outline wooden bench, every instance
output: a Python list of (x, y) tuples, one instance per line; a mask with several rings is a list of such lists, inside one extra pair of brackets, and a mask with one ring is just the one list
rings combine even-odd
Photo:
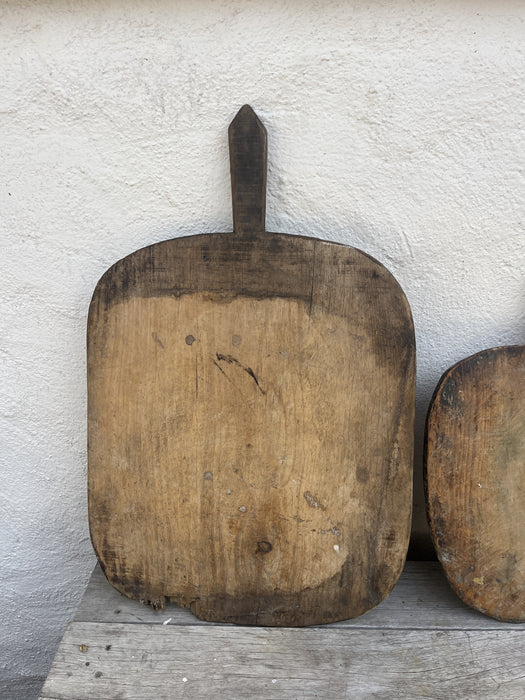
[(465, 606), (451, 591), (437, 562), (407, 562), (403, 574), (391, 595), (379, 607), (354, 620), (309, 628), (265, 628), (202, 623), (190, 611), (172, 605), (158, 612), (122, 596), (109, 585), (97, 565), (76, 614), (66, 630), (41, 693), (41, 700), (125, 699), (204, 698), (225, 700), (231, 698), (319, 699), (366, 698), (440, 698), (444, 700), (501, 698), (507, 700), (525, 698), (525, 626), (498, 622)]

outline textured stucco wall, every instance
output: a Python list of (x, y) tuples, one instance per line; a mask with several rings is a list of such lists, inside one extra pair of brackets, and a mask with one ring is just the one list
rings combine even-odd
[(386, 264), (404, 287), (413, 309), (418, 345), (418, 382), (415, 534), (420, 546), (426, 546), (420, 472), (421, 432), (429, 397), (442, 371), (453, 362), (488, 346), (524, 342), (525, 240), (522, 227), (524, 188), (522, 137), (525, 8), (521, 0), (354, 1), (186, 0), (160, 2), (131, 0), (0, 3), (0, 172), (2, 387), (0, 402), (2, 491), (0, 558), (2, 624), (0, 634), (0, 697), (35, 698), (65, 624), (79, 598), (94, 562), (89, 540), (86, 509), (85, 390), (85, 322), (90, 295), (99, 277), (114, 261), (141, 246), (180, 234), (227, 230), (231, 225), (226, 127), (241, 103), (250, 102), (269, 130), (268, 229), (316, 236), (357, 246)]

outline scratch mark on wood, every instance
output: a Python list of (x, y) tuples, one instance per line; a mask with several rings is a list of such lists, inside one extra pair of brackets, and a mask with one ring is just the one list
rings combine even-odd
[(215, 359), (214, 361), (213, 359), (213, 363), (225, 377), (229, 379), (226, 374), (222, 368)]
[[(225, 361), (230, 364), (234, 364), (238, 366), (250, 376), (251, 376), (259, 390), (264, 396), (266, 392), (261, 387), (257, 378), (253, 370), (249, 367), (243, 365), (237, 359), (230, 355), (226, 355), (218, 353), (216, 353), (217, 361)], [(219, 365), (215, 361), (215, 364)]]
[(195, 360), (195, 398), (198, 399), (198, 358), (196, 355)]
[(158, 338), (157, 333), (153, 332), (152, 335), (152, 337), (154, 341), (160, 348), (164, 350), (165, 348), (165, 347), (162, 341)]
[(326, 506), (322, 504), (318, 498), (310, 493), (311, 492), (307, 491), (304, 493), (304, 497), (310, 507), (314, 508), (318, 508), (321, 510), (325, 510)]

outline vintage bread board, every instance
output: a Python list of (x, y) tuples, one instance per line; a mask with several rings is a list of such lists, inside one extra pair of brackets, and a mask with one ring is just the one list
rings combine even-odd
[(403, 568), (411, 522), (413, 421), (415, 385), (415, 340), (409, 305), (398, 283), (379, 262), (351, 247), (307, 237), (265, 232), (266, 130), (250, 107), (244, 106), (229, 127), (234, 233), (203, 234), (164, 241), (138, 251), (114, 264), (99, 281), (90, 306), (88, 325), (88, 484), (90, 532), (94, 548), (108, 580), (125, 595), (160, 607), (168, 600), (190, 608), (201, 619), (249, 624), (302, 626), (350, 618), (368, 611), (388, 595)]
[(456, 364), (443, 375), (434, 395), (428, 414), (426, 437), (426, 482), (428, 515), (436, 551), (451, 585), (464, 602), (484, 613), (499, 620), (521, 622), (525, 620), (525, 346), (507, 346), (483, 351)]

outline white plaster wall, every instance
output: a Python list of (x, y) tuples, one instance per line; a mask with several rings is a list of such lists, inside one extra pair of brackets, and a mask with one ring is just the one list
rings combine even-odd
[(0, 572), (1, 578), (0, 697), (33, 698), (94, 564), (86, 512), (85, 327), (89, 298), (99, 277), (115, 260), (144, 245), (183, 234), (231, 229), (226, 128), (240, 105), (250, 102), (269, 130), (268, 229), (316, 236), (357, 246), (385, 263), (403, 285), (413, 309), (418, 345), (418, 383), (415, 534), (421, 548), (426, 544), (420, 477), (421, 432), (428, 400), (441, 373), (454, 362), (485, 347), (524, 342), (525, 328), (523, 123), (524, 27), (525, 6), (521, 0), (347, 1), (151, 0), (1, 2), (0, 42), (1, 398), (1, 493)]

